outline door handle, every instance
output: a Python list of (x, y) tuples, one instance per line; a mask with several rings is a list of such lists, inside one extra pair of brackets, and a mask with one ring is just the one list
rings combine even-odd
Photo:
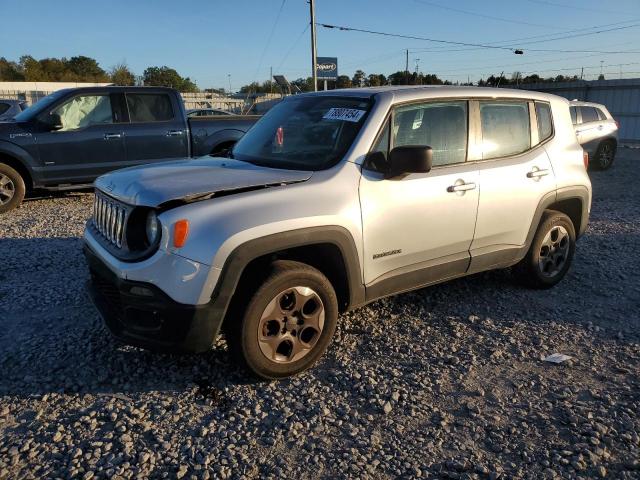
[(550, 173), (548, 169), (540, 169), (536, 167), (533, 167), (533, 169), (527, 173), (527, 178), (530, 178), (537, 179), (544, 176), (548, 175)]
[(597, 130), (602, 130), (604, 128), (603, 125), (599, 125), (597, 128), (599, 129)]
[(173, 136), (180, 136), (184, 134), (183, 130), (169, 130), (168, 132), (167, 130), (166, 136), (170, 137)]
[(476, 184), (472, 182), (470, 183), (466, 183), (462, 180), (457, 180), (455, 184), (451, 186), (448, 187), (447, 190), (450, 193), (463, 193), (467, 191), (472, 190), (476, 188)]
[(104, 140), (108, 140), (112, 139), (121, 138), (122, 136), (122, 134), (118, 133), (106, 133), (108, 134), (104, 134)]

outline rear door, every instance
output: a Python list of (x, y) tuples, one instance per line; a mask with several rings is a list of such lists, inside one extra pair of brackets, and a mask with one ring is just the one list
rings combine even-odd
[(36, 141), (46, 183), (51, 184), (83, 183), (91, 181), (102, 174), (126, 165), (126, 159), (121, 119), (117, 106), (117, 94), (91, 92), (75, 95), (53, 108), (51, 112), (60, 116), (62, 128), (51, 131), (41, 131), (36, 134)]
[(480, 127), (477, 154), (482, 161), (477, 162), (481, 187), (476, 226), (471, 251), (472, 261), (470, 271), (481, 270), (508, 259), (510, 252), (515, 257), (518, 248), (524, 245), (536, 210), (541, 200), (547, 193), (555, 191), (556, 187), (552, 166), (544, 147), (544, 142), (554, 134), (549, 103), (533, 102), (522, 99), (504, 100), (479, 100), (475, 105)]
[(129, 122), (125, 127), (125, 142), (128, 165), (132, 165), (160, 161), (165, 161), (188, 156), (189, 139), (186, 124), (182, 111), (168, 92), (132, 92), (125, 93)]
[(585, 144), (596, 139), (602, 135), (603, 123), (600, 119), (596, 108), (589, 106), (578, 106), (580, 112), (579, 123), (576, 129), (576, 133), (580, 144)]

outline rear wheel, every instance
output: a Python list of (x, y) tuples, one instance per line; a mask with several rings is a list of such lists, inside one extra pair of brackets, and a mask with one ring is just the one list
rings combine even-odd
[(242, 320), (228, 327), (230, 349), (239, 357), (252, 373), (262, 378), (271, 379), (287, 377), (305, 370), (312, 366), (326, 350), (335, 330), (338, 314), (337, 297), (329, 280), (318, 270), (300, 262), (288, 261), (275, 261), (270, 266), (270, 271), (265, 279), (249, 300), (242, 316)]
[(550, 210), (545, 212), (541, 220), (527, 255), (515, 268), (516, 273), (524, 283), (533, 288), (549, 288), (560, 282), (565, 276), (571, 265), (575, 251), (575, 244), (576, 236), (573, 224), (568, 216), (560, 212)]
[(615, 157), (616, 149), (615, 143), (611, 141), (603, 141), (598, 147), (593, 164), (597, 170), (605, 170), (611, 167)]
[(18, 207), (23, 199), (26, 191), (24, 180), (16, 170), (5, 164), (0, 164), (0, 213), (4, 213)]

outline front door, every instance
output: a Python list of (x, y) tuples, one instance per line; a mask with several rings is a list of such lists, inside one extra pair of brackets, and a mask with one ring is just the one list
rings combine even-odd
[[(469, 265), (469, 248), (473, 238), (480, 187), (477, 165), (467, 163), (468, 125), (468, 101), (452, 101), (413, 104), (396, 107), (374, 147), (376, 161), (364, 166), (360, 186), (364, 247), (364, 276), (368, 291), (375, 292), (374, 297), (410, 288), (464, 273)], [(385, 164), (388, 153), (393, 147), (404, 145), (427, 145), (433, 148), (433, 169), (427, 173), (415, 173), (391, 179), (384, 178)]]
[(91, 94), (76, 95), (53, 109), (51, 113), (59, 115), (62, 127), (57, 130), (36, 133), (36, 140), (47, 183), (56, 184), (82, 183), (90, 182), (98, 176), (109, 171), (125, 166), (126, 162), (123, 132), (112, 107), (112, 97), (108, 94)]

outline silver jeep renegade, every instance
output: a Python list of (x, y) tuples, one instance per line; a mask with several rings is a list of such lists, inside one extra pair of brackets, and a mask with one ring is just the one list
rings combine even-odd
[(587, 228), (591, 199), (591, 188), (583, 152), (574, 135), (568, 101), (557, 96), (524, 91), (459, 87), (387, 87), (329, 91), (288, 97), (269, 112), (222, 158), (210, 157), (130, 168), (97, 179), (94, 212), (85, 230), (85, 252), (92, 276), (88, 286), (93, 300), (113, 334), (128, 343), (149, 348), (200, 352), (209, 349), (223, 329), (231, 350), (255, 374), (266, 379), (288, 376), (309, 368), (328, 347), (340, 313), (383, 297), (482, 271), (510, 266), (524, 282), (535, 288), (550, 288), (564, 278), (574, 257), (576, 240)]

